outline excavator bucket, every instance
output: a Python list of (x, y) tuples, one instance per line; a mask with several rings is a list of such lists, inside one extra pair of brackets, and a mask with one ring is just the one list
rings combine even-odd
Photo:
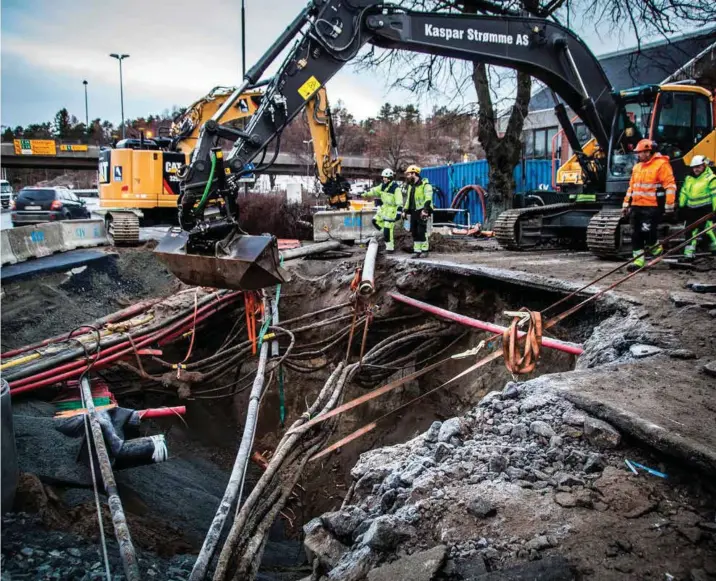
[(188, 234), (180, 228), (171, 229), (156, 247), (155, 252), (173, 274), (183, 282), (190, 285), (239, 290), (256, 290), (286, 282), (289, 278), (285, 270), (280, 267), (277, 242), (275, 236), (252, 236), (235, 234), (217, 244), (213, 255), (189, 253), (187, 249)]

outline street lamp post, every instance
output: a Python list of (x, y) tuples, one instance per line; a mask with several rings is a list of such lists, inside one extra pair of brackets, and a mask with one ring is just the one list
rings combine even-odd
[(89, 134), (89, 127), (88, 106), (88, 82), (87, 80), (83, 80), (85, 99), (85, 103), (86, 125), (86, 130)]
[(121, 108), (122, 130), (122, 139), (126, 138), (125, 137), (124, 109), (123, 106), (123, 90), (122, 67), (122, 60), (131, 56), (127, 54), (117, 54), (113, 53), (109, 55), (109, 56), (118, 60), (119, 62), (120, 84), (120, 100)]

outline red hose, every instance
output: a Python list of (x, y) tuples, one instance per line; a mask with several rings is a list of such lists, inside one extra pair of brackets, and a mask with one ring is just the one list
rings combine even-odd
[(481, 204), (483, 223), (487, 217), (486, 208), (486, 191), (480, 185), (473, 184), (462, 187), (454, 197), (450, 208), (457, 209), (461, 205), (464, 199), (470, 191), (475, 191)]
[[(78, 377), (88, 364), (84, 361), (75, 361), (30, 377), (10, 383), (11, 395), (21, 393), (56, 383), (63, 380)], [(141, 338), (135, 342), (135, 347), (138, 349), (166, 336), (179, 329), (178, 334), (182, 334), (192, 327), (191, 321), (195, 318), (193, 313), (164, 329), (160, 329), (149, 335)], [(128, 340), (111, 347), (100, 353), (100, 357), (92, 368), (101, 368), (134, 352), (134, 348)], [(232, 293), (224, 296), (198, 310), (196, 315), (200, 314), (204, 315), (196, 318), (197, 324), (226, 306), (240, 295)], [(215, 312), (207, 313), (205, 312), (213, 308)]]
[(186, 412), (186, 406), (176, 406), (178, 407), (156, 408), (137, 411), (141, 419), (164, 417), (178, 415), (184, 415)]

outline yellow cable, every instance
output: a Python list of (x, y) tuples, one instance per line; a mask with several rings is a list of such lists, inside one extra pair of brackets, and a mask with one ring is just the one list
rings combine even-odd
[(6, 363), (0, 364), (0, 370), (4, 370), (4, 369), (12, 367), (34, 360), (42, 356), (40, 353), (32, 353), (32, 354), (21, 357), (20, 358), (11, 360)]

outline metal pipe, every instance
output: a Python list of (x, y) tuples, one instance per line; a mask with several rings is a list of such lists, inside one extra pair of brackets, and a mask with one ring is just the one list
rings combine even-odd
[(289, 249), (280, 253), (284, 260), (290, 260), (331, 250), (335, 250), (341, 248), (342, 245), (340, 241), (336, 240), (330, 240), (318, 243), (293, 249)]
[[(100, 423), (97, 414), (91, 392), (88, 376), (84, 374), (80, 381), (80, 388), (90, 422), (93, 441), (107, 496), (116, 538), (118, 543), (125, 574), (128, 581), (140, 581), (140, 577), (136, 554), (133, 546), (129, 529), (118, 492), (109, 457), (105, 444)], [(90, 462), (94, 461), (92, 457), (90, 447)]]
[(264, 385), (264, 379), (269, 343), (264, 341), (261, 346), (258, 366), (251, 393), (242, 438), (229, 481), (223, 497), (192, 570), (189, 581), (202, 581), (210, 564), (221, 536), (223, 526), (234, 502), (243, 488), (245, 474), (253, 443), (258, 415), (258, 409)]
[[(434, 315), (456, 322), (465, 326), (476, 328), (489, 332), (502, 334), (507, 328), (503, 326), (485, 322), (449, 311), (409, 297), (397, 292), (388, 292), (389, 296), (395, 300), (404, 303), (422, 310)], [(582, 347), (576, 344), (549, 338), (543, 336), (541, 344), (545, 347), (576, 355), (581, 355), (584, 351)], [(517, 337), (522, 338), (526, 333), (519, 331)]]
[(375, 266), (378, 250), (378, 243), (375, 238), (371, 238), (366, 254), (363, 266), (362, 277), (359, 287), (359, 293), (364, 296), (372, 295), (375, 290), (374, 284), (375, 274)]

